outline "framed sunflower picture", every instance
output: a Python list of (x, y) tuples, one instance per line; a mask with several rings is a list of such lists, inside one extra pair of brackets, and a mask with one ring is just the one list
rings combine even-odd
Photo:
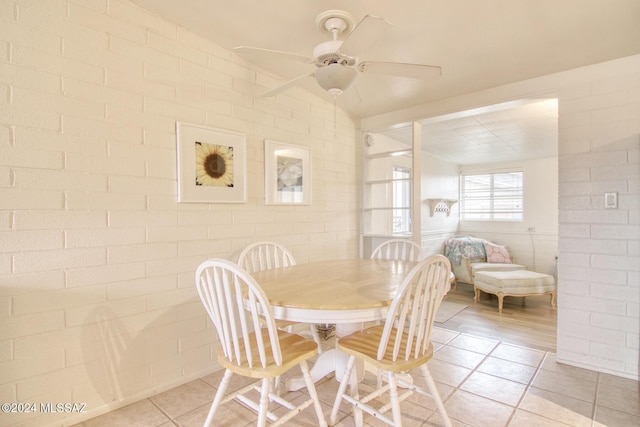
[(246, 137), (242, 134), (195, 124), (177, 122), (176, 129), (177, 139), (178, 202), (223, 203), (246, 203)]
[(311, 204), (311, 152), (309, 148), (265, 139), (265, 204), (293, 204), (307, 205)]

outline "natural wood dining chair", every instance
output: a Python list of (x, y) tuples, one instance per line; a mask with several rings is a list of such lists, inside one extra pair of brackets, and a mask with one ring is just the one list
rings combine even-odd
[[(276, 242), (268, 241), (258, 241), (247, 246), (240, 254), (238, 258), (238, 265), (250, 273), (275, 268), (285, 267), (295, 265), (296, 261), (290, 251), (284, 246)], [(318, 346), (319, 353), (322, 353), (322, 346), (319, 334), (315, 324), (309, 324), (309, 331), (311, 336)], [(280, 320), (276, 320), (276, 324), (279, 328), (287, 331), (293, 334), (293, 327), (299, 323)]]
[[(218, 360), (225, 370), (204, 425), (210, 426), (220, 404), (236, 399), (258, 413), (257, 426), (265, 426), (268, 418), (273, 426), (282, 425), (313, 403), (320, 426), (327, 426), (315, 387), (310, 375), (307, 360), (317, 355), (317, 348), (315, 343), (301, 336), (277, 329), (270, 304), (265, 293), (249, 273), (228, 260), (211, 259), (202, 263), (197, 269), (195, 278), (198, 293), (219, 337)], [(308, 390), (309, 398), (294, 405), (273, 392), (273, 380), (295, 366), (299, 364)], [(226, 390), (233, 374), (261, 380), (226, 395)], [(288, 411), (278, 415), (268, 408), (270, 401), (278, 403)], [(260, 399), (257, 403), (245, 394), (253, 390), (260, 392)]]
[(421, 258), (421, 253), (422, 249), (418, 244), (406, 239), (391, 239), (382, 243), (373, 250), (370, 259), (385, 259), (411, 261), (419, 261)]
[[(353, 405), (354, 417), (361, 417), (363, 410), (390, 425), (398, 427), (402, 426), (400, 403), (415, 391), (433, 398), (446, 426), (452, 426), (427, 365), (434, 351), (430, 338), (433, 323), (450, 279), (451, 266), (449, 260), (442, 255), (433, 255), (422, 261), (411, 270), (398, 289), (391, 304), (384, 324), (370, 327), (339, 339), (336, 348), (349, 355), (346, 367), (329, 420), (329, 425), (335, 425), (341, 402), (344, 400)], [(368, 395), (360, 398), (354, 365), (356, 358), (361, 359), (375, 367), (386, 375), (386, 384)], [(403, 381), (399, 373), (405, 373), (415, 368), (419, 368), (425, 381), (427, 389)], [(369, 402), (387, 392), (389, 393), (389, 403), (378, 407), (372, 406)], [(384, 415), (390, 408), (392, 412), (392, 420)], [(351, 383), (350, 394), (345, 392), (348, 383)], [(405, 389), (398, 395), (398, 385)]]

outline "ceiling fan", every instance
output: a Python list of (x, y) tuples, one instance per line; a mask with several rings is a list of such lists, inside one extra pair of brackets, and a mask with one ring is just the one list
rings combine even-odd
[(315, 70), (295, 78), (262, 94), (263, 97), (270, 97), (289, 89), (308, 77), (314, 77), (318, 84), (331, 95), (335, 98), (351, 87), (354, 83), (359, 73), (372, 73), (421, 79), (441, 75), (441, 67), (432, 65), (379, 61), (360, 61), (357, 53), (376, 39), (379, 32), (392, 24), (382, 18), (370, 15), (365, 16), (355, 27), (353, 18), (349, 13), (338, 10), (330, 10), (319, 14), (316, 20), (316, 24), (320, 29), (328, 32), (332, 36), (331, 40), (320, 43), (313, 50), (311, 57), (294, 53), (253, 47), (241, 46), (235, 47), (234, 51), (242, 56), (263, 55), (268, 55), (275, 58), (297, 61), (315, 65)]

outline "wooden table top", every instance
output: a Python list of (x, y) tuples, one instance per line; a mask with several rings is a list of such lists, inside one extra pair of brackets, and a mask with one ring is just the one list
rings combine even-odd
[(272, 269), (253, 273), (252, 275), (265, 291), (272, 306), (312, 310), (357, 310), (387, 307), (391, 302), (399, 286), (407, 274), (418, 263), (405, 261), (360, 259), (344, 259), (300, 264), (283, 268)]

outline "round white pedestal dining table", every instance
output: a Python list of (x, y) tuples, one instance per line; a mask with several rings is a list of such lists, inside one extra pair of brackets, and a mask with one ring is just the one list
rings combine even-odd
[[(398, 288), (408, 273), (418, 263), (409, 261), (360, 259), (341, 259), (300, 264), (256, 272), (252, 274), (269, 298), (276, 319), (297, 322), (321, 324), (336, 324), (336, 338), (344, 336), (361, 329), (364, 322), (378, 321), (384, 318)], [(330, 349), (321, 353), (311, 370), (312, 377), (315, 382), (333, 372), (339, 381), (346, 365), (347, 356), (336, 349)], [(296, 390), (305, 386), (302, 379), (291, 378), (286, 383), (287, 390)]]

